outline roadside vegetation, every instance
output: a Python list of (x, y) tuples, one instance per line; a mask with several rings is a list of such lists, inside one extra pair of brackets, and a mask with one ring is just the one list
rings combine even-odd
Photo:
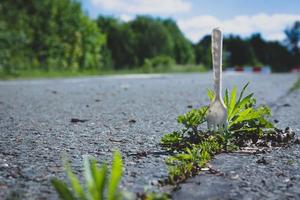
[[(166, 163), (169, 169), (169, 177), (166, 183), (173, 184), (177, 184), (185, 180), (190, 177), (197, 175), (206, 165), (208, 161), (212, 159), (214, 155), (223, 152), (230, 152), (240, 150), (250, 149), (255, 152), (263, 148), (268, 148), (272, 146), (282, 146), (294, 142), (295, 133), (288, 128), (284, 130), (277, 129), (270, 120), (271, 114), (270, 109), (266, 106), (257, 106), (253, 93), (245, 95), (248, 84), (246, 84), (238, 96), (236, 87), (234, 87), (230, 93), (226, 88), (224, 102), (227, 108), (228, 114), (228, 128), (213, 132), (205, 129), (203, 126), (206, 121), (206, 112), (209, 106), (205, 106), (198, 109), (194, 109), (177, 118), (178, 123), (182, 125), (182, 129), (165, 135), (161, 140), (161, 145), (172, 154), (167, 158)], [(208, 96), (211, 101), (214, 99), (214, 93), (209, 89)]]
[(290, 93), (299, 89), (300, 89), (300, 77), (299, 77), (289, 90), (289, 94)]
[(202, 65), (181, 65), (175, 64), (173, 65), (164, 67), (164, 65), (155, 66), (155, 67), (144, 65), (142, 66), (144, 67), (129, 69), (124, 69), (116, 70), (110, 69), (99, 71), (95, 70), (73, 71), (64, 71), (50, 70), (46, 71), (38, 69), (36, 70), (22, 70), (15, 74), (0, 73), (0, 79), (4, 80), (19, 79), (35, 79), (44, 78), (75, 77), (93, 76), (112, 75), (116, 75), (137, 74), (154, 73), (158, 74), (165, 73), (184, 73), (201, 72), (205, 72), (208, 70)]
[[(207, 71), (211, 67), (210, 36), (206, 36), (194, 44), (186, 38), (174, 20), (157, 18), (141, 15), (130, 21), (124, 22), (117, 18), (99, 15), (97, 19), (90, 19), (84, 12), (81, 7), (80, 1), (74, 0), (38, 0), (18, 1), (1, 1), (0, 6), (0, 78), (29, 77), (44, 77), (90, 75), (118, 73), (150, 73), (195, 71), (197, 69), (190, 66), (203, 66)], [(247, 38), (231, 35), (224, 37), (224, 67), (243, 66), (262, 66), (267, 65), (271, 66), (272, 71), (281, 72), (289, 71), (293, 67), (300, 66), (299, 44), (300, 28), (300, 21), (285, 30), (286, 38), (284, 43), (279, 41), (265, 41), (258, 32)], [(168, 64), (172, 62), (172, 67)]]

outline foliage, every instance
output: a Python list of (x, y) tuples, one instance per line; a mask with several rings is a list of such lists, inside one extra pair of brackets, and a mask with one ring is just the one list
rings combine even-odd
[(105, 41), (104, 35), (98, 31), (97, 25), (84, 14), (81, 9), (80, 2), (73, 0), (47, 0), (43, 1), (35, 0), (25, 1), (18, 0), (14, 1), (2, 1), (0, 5), (0, 68), (10, 74), (17, 74), (19, 70), (33, 70), (38, 68), (44, 70), (55, 69), (73, 71), (89, 69), (101, 69), (100, 61), (101, 57), (100, 50)]
[(299, 77), (289, 90), (290, 93), (299, 89), (300, 87), (300, 77)]
[(87, 200), (98, 200), (104, 199), (113, 200), (122, 199), (122, 193), (118, 189), (118, 185), (120, 181), (122, 174), (122, 159), (120, 153), (115, 152), (113, 158), (111, 172), (108, 171), (108, 167), (105, 163), (99, 168), (97, 165), (96, 160), (90, 160), (87, 158), (85, 158), (84, 163), (84, 167), (85, 187), (82, 186), (68, 163), (65, 164), (65, 169), (70, 182), (71, 188), (64, 182), (55, 178), (50, 181), (58, 193), (61, 199), (70, 200), (80, 199)]
[[(284, 72), (288, 71), (293, 67), (297, 66), (297, 56), (293, 55), (292, 51), (289, 51), (290, 45), (285, 46), (282, 42), (276, 41), (267, 41), (263, 39), (259, 33), (254, 34), (249, 38), (243, 39), (237, 36), (230, 36), (224, 37), (224, 42), (223, 65), (224, 67), (247, 66), (247, 65), (254, 66), (258, 66), (267, 65), (272, 67), (272, 71), (279, 72)], [(211, 39), (210, 35), (206, 35), (197, 43), (194, 46), (196, 61), (197, 64), (202, 64), (206, 66), (212, 66), (211, 55)]]
[(194, 46), (195, 55), (195, 59), (197, 64), (202, 64), (206, 66), (212, 66), (211, 46), (211, 37), (210, 35), (206, 35), (196, 44)]
[(173, 56), (176, 61), (176, 63), (181, 64), (189, 64), (194, 63), (195, 57), (193, 48), (191, 42), (184, 37), (184, 35), (179, 28), (176, 23), (176, 22), (171, 19), (167, 19), (162, 21), (163, 24), (166, 28), (170, 34), (173, 41), (174, 41), (174, 45)]
[[(229, 127), (229, 131), (239, 130), (240, 131), (246, 131), (250, 127), (256, 127), (259, 132), (261, 128), (273, 128), (272, 124), (265, 119), (271, 115), (269, 108), (265, 106), (261, 106), (255, 109), (256, 100), (253, 96), (253, 93), (250, 94), (244, 97), (244, 93), (249, 84), (248, 82), (242, 89), (240, 94), (237, 99), (237, 89), (238, 88), (234, 87), (229, 95), (227, 88), (225, 91), (224, 102), (227, 108)], [(210, 91), (211, 99), (214, 95)]]
[(81, 185), (79, 180), (72, 170), (70, 164), (67, 162), (65, 162), (65, 170), (70, 183), (70, 188), (68, 184), (56, 178), (51, 179), (51, 183), (55, 189), (61, 199), (66, 200), (113, 200), (130, 199), (153, 200), (169, 200), (169, 195), (165, 193), (161, 193), (147, 192), (135, 195), (133, 193), (124, 191), (119, 191), (119, 184), (122, 176), (123, 164), (121, 155), (117, 150), (113, 155), (112, 165), (110, 169), (105, 162), (99, 168), (95, 159), (90, 159), (87, 157), (84, 158), (84, 171), (85, 185), (83, 186)]
[(250, 38), (249, 40), (252, 47), (257, 58), (261, 64), (266, 65), (272, 66), (272, 70), (278, 72), (283, 72), (291, 69), (295, 63), (294, 60), (293, 55), (289, 52), (288, 48), (279, 42), (273, 41), (268, 42), (262, 39), (261, 35), (259, 34), (253, 34)]
[(195, 109), (192, 110), (183, 115), (178, 116), (177, 121), (185, 126), (186, 130), (192, 129), (195, 133), (197, 131), (197, 127), (205, 121), (205, 114), (208, 108), (208, 106), (205, 106), (197, 110)]
[[(227, 130), (214, 132), (207, 131), (203, 131), (198, 127), (206, 121), (206, 112), (209, 106), (204, 106), (199, 109), (194, 109), (178, 117), (177, 122), (184, 126), (181, 130), (165, 135), (161, 140), (162, 146), (175, 153), (174, 155), (168, 158), (166, 162), (169, 167), (169, 181), (172, 183), (177, 183), (182, 181), (191, 176), (196, 175), (203, 166), (216, 154), (222, 151), (230, 151), (246, 145), (251, 141), (252, 144), (256, 144), (259, 139), (266, 140), (269, 136), (270, 131), (273, 127), (273, 125), (268, 119), (270, 116), (270, 109), (265, 106), (256, 106), (256, 101), (252, 94), (244, 95), (248, 85), (247, 83), (242, 89), (239, 95), (237, 95), (237, 89), (235, 86), (230, 93), (226, 88), (224, 98), (224, 102), (227, 108), (229, 125)], [(209, 89), (208, 94), (209, 99), (213, 101), (214, 97), (214, 93)]]
[(150, 59), (145, 59), (144, 64), (142, 68), (144, 72), (151, 72), (158, 71), (163, 72), (161, 71), (166, 71), (172, 67), (174, 64), (175, 66), (175, 60), (168, 56), (158, 56)]
[(212, 135), (207, 138), (196, 144), (191, 144), (183, 149), (179, 150), (179, 152), (173, 156), (169, 157), (166, 161), (169, 169), (169, 182), (174, 183), (180, 182), (186, 179), (199, 173), (200, 169), (210, 160), (212, 155), (220, 152), (221, 148), (220, 144), (217, 142), (217, 138)]
[(260, 64), (260, 65), (264, 65), (271, 66), (273, 72), (285, 72), (289, 71), (293, 67), (295, 67), (296, 63), (295, 57), (283, 43), (278, 41), (270, 41), (268, 42), (262, 39), (260, 34), (255, 34), (250, 37), (249, 41)]
[[(11, 76), (21, 76), (26, 72), (43, 71), (48, 72), (52, 71), (65, 72), (72, 72), (84, 73), (91, 70), (99, 73), (116, 70), (138, 69), (142, 72), (164, 72), (173, 69), (163, 66), (158, 69), (151, 69), (147, 60), (162, 57), (173, 58), (178, 65), (189, 65), (200, 64), (210, 69), (211, 63), (210, 36), (203, 37), (198, 43), (194, 44), (186, 38), (174, 20), (168, 19), (155, 18), (148, 16), (138, 16), (133, 20), (125, 22), (110, 16), (100, 16), (95, 20), (90, 19), (82, 10), (80, 0), (30, 0), (26, 1), (18, 0), (0, 2), (0, 74)], [(271, 41), (265, 41), (259, 34), (255, 34), (249, 38), (243, 38), (236, 36), (229, 36), (224, 38), (224, 53), (223, 59), (224, 67), (229, 67), (251, 65), (270, 65), (273, 71), (288, 71), (292, 68), (300, 65), (299, 46), (299, 22), (295, 22), (293, 26), (285, 28), (286, 43)]]
[(164, 25), (159, 21), (147, 16), (139, 16), (134, 20), (128, 23), (130, 27), (135, 34), (135, 39), (137, 43), (135, 49), (135, 53), (138, 58), (138, 64), (141, 66), (146, 58), (152, 58), (159, 55), (167, 55), (171, 56), (174, 47), (174, 43), (172, 39), (170, 34)]
[[(186, 39), (174, 21), (170, 19), (163, 20), (158, 18), (154, 18), (147, 16), (139, 16), (129, 22), (124, 22), (112, 17), (98, 16), (97, 23), (100, 29), (106, 34), (107, 40), (107, 49), (103, 48), (105, 52), (109, 48), (114, 69), (127, 68), (131, 68), (135, 66), (140, 66), (147, 69), (143, 71), (150, 72), (152, 71), (146, 62), (150, 59), (161, 57), (169, 57), (175, 60), (179, 64), (185, 64), (194, 63), (194, 54), (191, 42)], [(160, 71), (168, 70), (168, 68), (164, 68), (165, 69)]]
[(234, 66), (253, 65), (251, 66), (256, 65), (257, 61), (257, 58), (250, 43), (246, 40), (246, 41), (237, 36), (230, 35), (228, 38), (224, 39), (224, 49), (228, 52), (229, 52), (227, 60), (227, 64), (230, 66)]
[(293, 25), (293, 26), (286, 29), (285, 32), (285, 33), (287, 37), (287, 41), (289, 49), (295, 54), (293, 55), (299, 55), (300, 53), (300, 48), (299, 44), (300, 40), (300, 21), (296, 21)]
[(151, 192), (148, 192), (144, 193), (140, 195), (138, 195), (138, 199), (145, 200), (169, 200), (170, 198), (168, 194), (164, 193), (157, 193)]
[(105, 46), (102, 51), (104, 54), (108, 55), (105, 59), (105, 63), (112, 66), (104, 66), (107, 68), (122, 69), (120, 68), (131, 67), (136, 66), (138, 63), (137, 56), (135, 52), (136, 41), (135, 40), (135, 34), (131, 28), (130, 28), (129, 24), (120, 22), (119, 20), (112, 17), (107, 17), (99, 16), (97, 20), (98, 27), (105, 33), (106, 37), (106, 42)]

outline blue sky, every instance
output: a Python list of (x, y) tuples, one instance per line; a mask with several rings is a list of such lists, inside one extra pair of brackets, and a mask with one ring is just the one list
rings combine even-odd
[(82, 0), (83, 9), (94, 19), (99, 15), (111, 15), (119, 18), (124, 21), (132, 20), (137, 15), (142, 14), (165, 18), (170, 17), (177, 21), (178, 25), (186, 36), (195, 43), (205, 35), (210, 33), (211, 29), (217, 26), (222, 28), (225, 34), (237, 34), (246, 37), (256, 32), (261, 32), (263, 37), (268, 40), (283, 40), (285, 36), (283, 31), (287, 26), (291, 26), (293, 22), (300, 19), (300, 0)]

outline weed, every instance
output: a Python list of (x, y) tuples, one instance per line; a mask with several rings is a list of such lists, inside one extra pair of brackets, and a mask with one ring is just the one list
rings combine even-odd
[[(231, 91), (225, 90), (224, 102), (227, 108), (228, 116), (228, 127), (226, 130), (214, 132), (200, 130), (198, 127), (206, 121), (206, 112), (209, 106), (204, 106), (199, 109), (193, 109), (185, 114), (178, 116), (177, 121), (184, 126), (182, 129), (165, 135), (161, 140), (161, 145), (174, 153), (166, 160), (169, 170), (169, 183), (179, 183), (189, 177), (196, 175), (200, 170), (214, 155), (223, 151), (233, 151), (251, 144), (258, 145), (266, 145), (267, 142), (272, 141), (274, 145), (277, 142), (288, 142), (292, 140), (294, 135), (286, 133), (279, 129), (274, 128), (273, 123), (269, 121), (271, 114), (270, 109), (266, 106), (256, 106), (256, 100), (252, 93), (245, 96), (244, 94), (249, 84), (247, 83), (242, 89), (238, 96), (236, 86)], [(212, 102), (215, 96), (212, 90), (208, 90), (208, 97)], [(281, 138), (286, 136), (286, 141)]]
[(290, 93), (294, 91), (299, 89), (300, 87), (300, 77), (299, 77), (289, 90), (289, 94)]
[(146, 200), (169, 200), (170, 198), (168, 194), (164, 193), (159, 193), (149, 192), (145, 192), (147, 193), (139, 194), (137, 197), (137, 199)]
[(70, 182), (71, 188), (68, 187), (66, 183), (62, 181), (55, 178), (50, 181), (58, 193), (61, 199), (68, 200), (75, 200), (79, 199), (86, 200), (99, 200), (104, 199), (113, 200), (122, 199), (122, 193), (118, 191), (118, 185), (120, 181), (122, 174), (122, 160), (121, 156), (119, 152), (115, 152), (113, 158), (111, 170), (110, 175), (108, 169), (107, 164), (103, 163), (101, 167), (97, 167), (96, 160), (90, 160), (87, 158), (84, 159), (84, 175), (85, 179), (86, 187), (82, 187), (78, 179), (67, 162), (65, 164), (65, 169)]
[(95, 159), (84, 158), (84, 170), (85, 184), (83, 187), (80, 183), (78, 179), (72, 170), (69, 163), (66, 161), (64, 165), (71, 187), (69, 189), (68, 184), (56, 178), (52, 178), (51, 182), (58, 194), (61, 199), (66, 200), (112, 200), (129, 199), (152, 200), (168, 200), (169, 198), (168, 194), (162, 193), (146, 192), (141, 194), (135, 195), (132, 193), (124, 191), (120, 192), (118, 188), (122, 175), (122, 168), (123, 164), (120, 152), (114, 152), (111, 169), (110, 172), (106, 163), (103, 163), (99, 168)]

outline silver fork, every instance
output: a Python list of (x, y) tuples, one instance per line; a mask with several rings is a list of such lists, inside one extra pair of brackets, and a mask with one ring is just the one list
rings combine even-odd
[(213, 63), (214, 83), (214, 88), (215, 96), (212, 102), (209, 107), (207, 117), (207, 122), (208, 128), (210, 131), (212, 127), (214, 132), (215, 131), (219, 129), (227, 128), (227, 109), (222, 98), (222, 39), (222, 33), (220, 29), (219, 28), (215, 28), (212, 32), (212, 59)]

